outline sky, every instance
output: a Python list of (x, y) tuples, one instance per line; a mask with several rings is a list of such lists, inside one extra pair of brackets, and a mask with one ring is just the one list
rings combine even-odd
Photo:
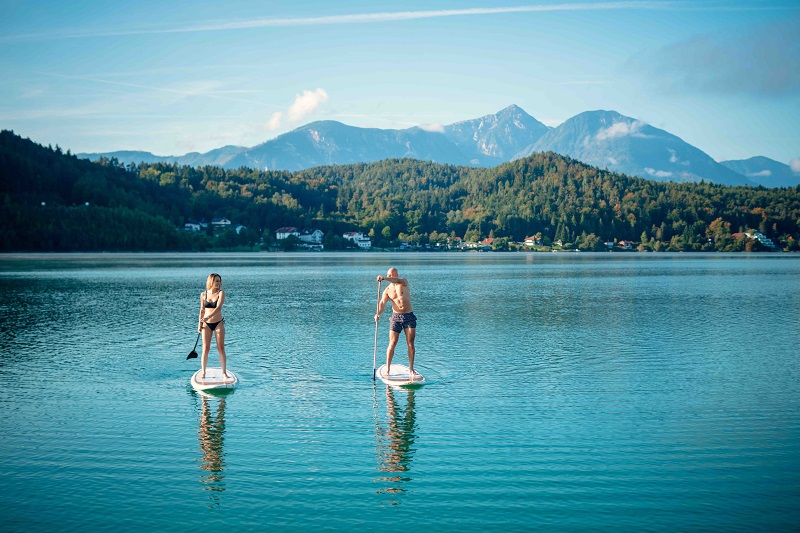
[(358, 127), (402, 129), (416, 126), (431, 127), (481, 117), (515, 104), (546, 125), (555, 127), (582, 111), (610, 109), (668, 131), (720, 161), (763, 155), (800, 169), (800, 4), (797, 0), (593, 1), (521, 0), (329, 1), (98, 1), (0, 0), (0, 126), (44, 145), (58, 145), (75, 153), (142, 149), (162, 156), (203, 152), (226, 145), (254, 146), (314, 120), (334, 120)]

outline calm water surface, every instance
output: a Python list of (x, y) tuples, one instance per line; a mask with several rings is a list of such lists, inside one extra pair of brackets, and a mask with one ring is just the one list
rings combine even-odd
[[(800, 257), (787, 255), (547, 254), (209, 254), (201, 255), (124, 255), (0, 256), (0, 467), (4, 473), (0, 513), (4, 530), (31, 531), (234, 528), (240, 530), (372, 530), (410, 526), (423, 530), (794, 530), (800, 518)], [(418, 324), (416, 365), (430, 383), (416, 390), (393, 390), (371, 380), (377, 276), (394, 264), (410, 280)], [(190, 390), (189, 377), (200, 363), (184, 359), (194, 344), (199, 295), (210, 271), (223, 275), (229, 366), (240, 373), (241, 386), (226, 397), (204, 397)], [(379, 328), (379, 363), (385, 350), (388, 324), (385, 316)], [(405, 363), (405, 343), (401, 339), (396, 361)]]

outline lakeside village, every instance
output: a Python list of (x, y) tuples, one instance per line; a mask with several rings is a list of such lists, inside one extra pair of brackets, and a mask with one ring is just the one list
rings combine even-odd
[[(654, 250), (642, 243), (620, 240), (604, 242), (592, 234), (578, 244), (559, 241), (552, 242), (540, 233), (527, 237), (522, 242), (515, 242), (504, 237), (496, 238), (492, 235), (481, 240), (467, 241), (454, 235), (438, 234), (436, 241), (423, 244), (403, 239), (406, 235), (400, 233), (399, 238), (389, 242), (390, 246), (374, 247), (372, 237), (359, 232), (345, 232), (340, 235), (332, 233), (325, 234), (319, 229), (302, 230), (289, 226), (280, 228), (272, 232), (266, 231), (261, 235), (241, 225), (234, 225), (228, 218), (216, 218), (209, 222), (189, 222), (184, 225), (183, 232), (200, 233), (212, 237), (229, 236), (217, 245), (223, 249), (258, 249), (268, 251), (302, 251), (345, 250), (368, 251), (372, 250), (389, 251), (475, 251), (479, 252), (500, 251), (578, 252), (583, 251), (669, 251), (668, 248)], [(733, 238), (743, 241), (745, 251), (780, 251), (774, 242), (759, 231), (747, 231), (733, 234)], [(713, 251), (713, 242), (709, 239), (709, 246)]]

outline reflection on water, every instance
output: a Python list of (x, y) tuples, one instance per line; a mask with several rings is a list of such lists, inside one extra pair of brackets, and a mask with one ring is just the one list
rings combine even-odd
[[(223, 450), (225, 426), (225, 406), (226, 398), (222, 396), (209, 398), (205, 395), (201, 395), (201, 411), (199, 419), (198, 439), (202, 453), (199, 466), (205, 473), (200, 476), (199, 481), (204, 485), (203, 490), (209, 493), (209, 507), (219, 506), (221, 494), (225, 491), (224, 474), (225, 463)], [(216, 411), (213, 415), (209, 403), (217, 402)]]
[[(395, 392), (392, 387), (386, 386), (386, 424), (382, 425), (380, 421), (376, 421), (376, 436), (378, 465), (377, 469), (379, 473), (377, 480), (382, 486), (377, 494), (399, 494), (407, 491), (405, 485), (412, 480), (410, 476), (410, 464), (416, 449), (414, 446), (416, 425), (415, 402), (415, 390), (407, 390), (397, 391), (398, 401), (395, 396)], [(393, 499), (392, 504), (400, 503)]]

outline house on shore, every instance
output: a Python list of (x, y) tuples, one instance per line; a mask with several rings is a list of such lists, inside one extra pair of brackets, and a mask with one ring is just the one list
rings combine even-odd
[(275, 230), (275, 236), (277, 240), (282, 240), (286, 239), (290, 236), (300, 237), (300, 232), (297, 228), (293, 227), (283, 227)]
[(309, 244), (322, 244), (324, 236), (324, 234), (321, 230), (317, 229), (312, 232), (307, 230), (299, 234), (299, 239), (303, 242)]
[(464, 248), (464, 243), (461, 237), (456, 237), (452, 238), (448, 238), (447, 245), (448, 249), (457, 249), (459, 250)]
[(765, 235), (758, 231), (751, 232), (746, 232), (745, 235), (749, 238), (757, 241), (766, 248), (773, 249), (777, 248), (772, 239), (766, 237)]
[(541, 245), (541, 239), (535, 236), (531, 236), (529, 237), (525, 237), (525, 238), (522, 244), (527, 247), (531, 247)]
[(365, 250), (369, 250), (372, 246), (371, 239), (359, 232), (349, 232), (343, 234), (343, 238), (351, 241), (357, 245), (359, 249)]

